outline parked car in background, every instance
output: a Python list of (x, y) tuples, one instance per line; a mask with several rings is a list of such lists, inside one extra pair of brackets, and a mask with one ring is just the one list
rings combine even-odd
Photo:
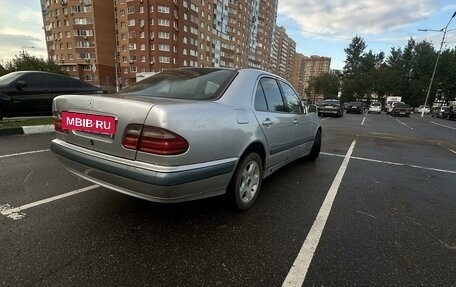
[(409, 104), (399, 103), (397, 104), (395, 104), (391, 112), (391, 115), (394, 116), (402, 116), (409, 117), (411, 113), (412, 109)]
[(443, 106), (440, 108), (439, 117), (439, 118), (446, 119), (447, 119), (447, 118), (449, 114), (450, 106)]
[(263, 179), (290, 162), (303, 157), (314, 160), (319, 156), (322, 133), (315, 105), (303, 106), (299, 96), (288, 82), (279, 76), (257, 69), (193, 68), (182, 68), (163, 71), (122, 90), (119, 94), (98, 96), (82, 95), (63, 95), (55, 98), (53, 104), (54, 124), (57, 136), (51, 143), (51, 149), (71, 173), (113, 190), (143, 199), (158, 202), (180, 202), (226, 194), (237, 209), (244, 210), (252, 206), (259, 195)]
[(396, 104), (406, 104), (403, 102), (392, 102), (388, 105), (386, 113), (389, 114), (390, 114)]
[(327, 116), (331, 116), (342, 117), (343, 115), (343, 108), (339, 100), (337, 99), (325, 99), (318, 107), (318, 116), (322, 116), (326, 115)]
[(362, 114), (364, 110), (364, 104), (361, 102), (349, 102), (347, 106), (347, 108), (346, 112), (349, 113), (355, 113)]
[(382, 109), (382, 106), (380, 102), (373, 102), (369, 105), (368, 109), (368, 113), (376, 113), (380, 114)]
[(449, 107), (448, 114), (446, 118), (447, 119), (451, 120), (456, 119), (456, 105), (453, 105)]
[(424, 110), (424, 114), (430, 114), (431, 112), (431, 110), (429, 106), (419, 105), (421, 106), (417, 107), (414, 109), (414, 113), (417, 113), (422, 114)]
[(0, 77), (0, 120), (4, 117), (26, 116), (47, 115), (51, 115), (52, 111), (52, 102), (55, 97), (62, 94), (67, 94), (82, 93), (87, 94), (102, 93), (100, 88), (74, 78), (69, 77), (59, 74), (40, 71), (20, 71), (10, 73)]
[(431, 110), (431, 117), (439, 117), (440, 107), (432, 107)]

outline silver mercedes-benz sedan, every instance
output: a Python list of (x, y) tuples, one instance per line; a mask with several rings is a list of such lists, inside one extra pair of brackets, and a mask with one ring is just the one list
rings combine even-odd
[(124, 89), (120, 93), (109, 95), (62, 95), (53, 100), (53, 112), (56, 137), (51, 144), (51, 149), (67, 169), (78, 176), (113, 190), (147, 200), (158, 202), (180, 202), (226, 194), (237, 209), (244, 210), (252, 206), (258, 197), (263, 179), (291, 161), (304, 157), (313, 160), (317, 158), (320, 152), (322, 132), (315, 105), (305, 106), (291, 85), (281, 77), (258, 69), (182, 68), (163, 71)]

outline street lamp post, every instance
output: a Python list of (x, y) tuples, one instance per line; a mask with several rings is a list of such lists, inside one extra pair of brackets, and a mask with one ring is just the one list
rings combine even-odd
[(448, 30), (447, 29), (452, 20), (456, 15), (456, 10), (445, 27), (439, 30), (423, 29), (419, 29), (419, 31), (423, 31), (425, 32), (430, 31), (443, 32), (442, 40), (440, 46), (437, 56), (430, 82), (425, 100), (424, 107), (421, 114), (421, 117), (423, 117), (429, 96), (432, 85), (434, 79), (440, 56), (443, 45), (445, 40), (446, 34)]

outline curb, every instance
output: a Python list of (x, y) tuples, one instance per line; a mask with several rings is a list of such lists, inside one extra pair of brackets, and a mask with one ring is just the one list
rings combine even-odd
[(9, 136), (14, 135), (31, 134), (50, 133), (54, 131), (54, 126), (52, 125), (38, 125), (34, 126), (28, 126), (20, 127), (8, 128), (4, 128), (0, 129), (0, 136)]

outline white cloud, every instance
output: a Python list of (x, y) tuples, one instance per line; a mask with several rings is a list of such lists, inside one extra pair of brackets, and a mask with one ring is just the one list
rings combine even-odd
[(3, 43), (0, 47), (0, 61), (10, 60), (24, 48), (30, 54), (39, 57), (47, 57), (44, 31), (42, 28), (43, 24), (39, 1), (35, 0), (7, 1), (0, 0), (0, 6), (7, 9), (0, 9), (0, 43)]
[(366, 36), (379, 34), (396, 31), (406, 26), (419, 21), (433, 14), (438, 4), (436, 0), (392, 0), (388, 1), (380, 0), (367, 0), (361, 1), (339, 0), (281, 0), (279, 3), (279, 12), (281, 16), (289, 18), (296, 22), (302, 30), (315, 32), (342, 37), (352, 37), (356, 35)]

